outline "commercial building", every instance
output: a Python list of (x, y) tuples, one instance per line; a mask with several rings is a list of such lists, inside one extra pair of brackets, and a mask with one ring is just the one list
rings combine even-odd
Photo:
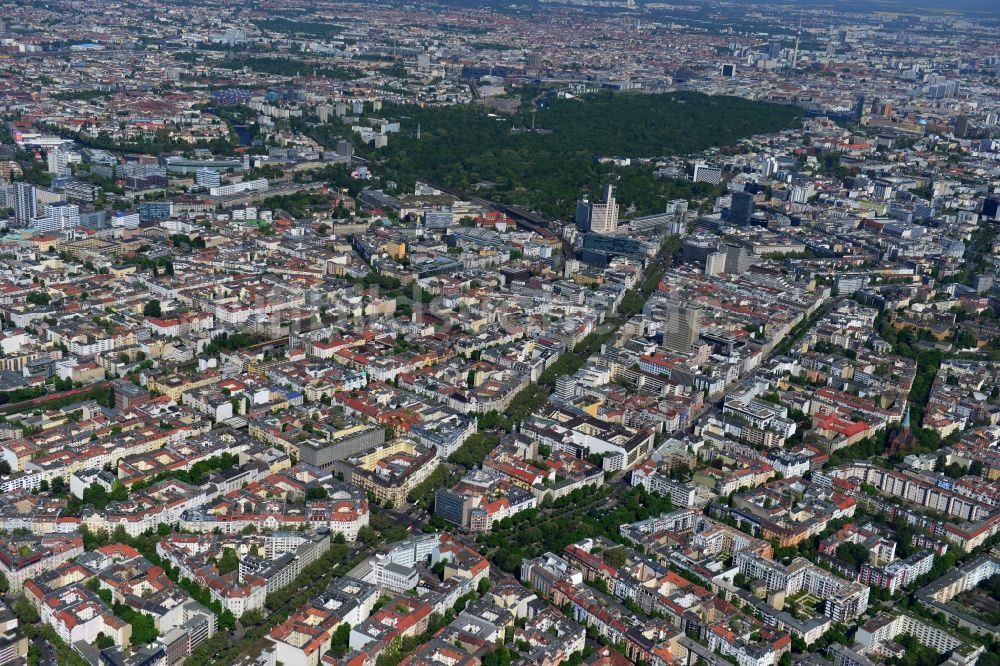
[(44, 216), (33, 218), (30, 225), (39, 233), (46, 233), (59, 232), (79, 226), (80, 222), (79, 207), (75, 204), (64, 202), (50, 204), (46, 207)]
[(156, 220), (165, 220), (170, 218), (173, 213), (173, 203), (169, 201), (156, 201), (152, 202), (144, 202), (139, 204), (139, 216), (141, 222), (150, 222)]
[(754, 211), (754, 206), (753, 195), (747, 192), (734, 192), (731, 197), (731, 202), (729, 212), (729, 221), (733, 224), (739, 226), (748, 226)]
[(693, 182), (703, 182), (715, 185), (720, 184), (722, 171), (721, 168), (709, 166), (704, 163), (699, 163), (694, 166)]
[(663, 344), (666, 349), (682, 353), (688, 353), (700, 335), (702, 310), (697, 307), (691, 307), (675, 303), (668, 303), (663, 332)]
[(969, 120), (968, 116), (964, 114), (960, 114), (956, 120), (954, 128), (954, 134), (955, 138), (963, 139), (967, 137), (969, 132)]
[(614, 196), (614, 186), (606, 185), (603, 190), (601, 201), (597, 203), (591, 203), (585, 199), (577, 203), (575, 222), (583, 230), (598, 234), (608, 234), (617, 231), (619, 208)]
[(68, 152), (61, 146), (49, 150), (46, 155), (48, 172), (54, 176), (62, 176), (67, 174), (68, 170)]
[(308, 439), (299, 443), (299, 458), (303, 463), (317, 467), (324, 470), (332, 467), (336, 461), (342, 460), (382, 445), (385, 441), (385, 429), (380, 427), (362, 424), (358, 424), (332, 433), (328, 442), (317, 439)]
[[(580, 257), (591, 264), (607, 265), (611, 257), (621, 256), (644, 261), (652, 252), (652, 248), (646, 243), (638, 239), (620, 235), (592, 232), (583, 235), (583, 246), (584, 252)], [(599, 261), (586, 260), (589, 258)]]
[(14, 209), (14, 216), (16, 224), (20, 226), (28, 226), (33, 218), (37, 217), (37, 192), (34, 186), (25, 182), (15, 182), (12, 186), (12, 206)]
[(253, 192), (264, 191), (268, 189), (268, 181), (264, 178), (255, 180), (226, 185), (213, 186), (208, 189), (211, 196), (229, 196), (246, 192)]
[(755, 255), (747, 248), (741, 245), (733, 244), (727, 244), (725, 250), (725, 267), (724, 272), (729, 275), (740, 275), (746, 272), (752, 266), (756, 259)]
[(705, 258), (705, 267), (704, 271), (706, 275), (715, 276), (725, 272), (727, 260), (727, 253), (721, 252), (712, 252)]
[(64, 188), (64, 193), (69, 200), (93, 204), (97, 199), (101, 189), (96, 185), (75, 180), (68, 183)]
[(203, 167), (198, 169), (195, 174), (196, 178), (196, 182), (198, 186), (208, 188), (218, 188), (221, 184), (221, 174), (215, 170)]
[(368, 492), (379, 502), (388, 503), (397, 508), (404, 505), (409, 494), (435, 470), (440, 461), (435, 450), (405, 439), (398, 439), (364, 452), (347, 460), (346, 470), (350, 475), (350, 482)]

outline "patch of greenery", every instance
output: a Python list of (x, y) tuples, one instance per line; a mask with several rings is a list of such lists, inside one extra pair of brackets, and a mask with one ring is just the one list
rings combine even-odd
[[(469, 192), (479, 183), (492, 182), (489, 196), (506, 203), (528, 207), (553, 218), (571, 215), (581, 195), (598, 196), (601, 187), (609, 181), (616, 182), (618, 199), (625, 207), (634, 204), (638, 212), (662, 212), (668, 199), (706, 197), (713, 189), (709, 184), (654, 178), (652, 164), (622, 167), (599, 163), (597, 157), (651, 158), (692, 153), (713, 146), (730, 145), (747, 136), (786, 129), (796, 121), (801, 112), (794, 107), (686, 92), (654, 95), (601, 93), (580, 99), (553, 99), (535, 114), (535, 125), (548, 133), (511, 130), (533, 125), (528, 111), (505, 117), (476, 106), (427, 107), (406, 106), (384, 107), (382, 114), (402, 119), (403, 128), (383, 150), (359, 145), (359, 153), (380, 162), (380, 169), (404, 188), (419, 179)], [(343, 127), (330, 123), (314, 129), (315, 138), (329, 144)], [(415, 129), (419, 123), (422, 138), (417, 139)]]
[(344, 80), (350, 80), (358, 77), (358, 72), (340, 67), (330, 67), (317, 63), (313, 63), (295, 59), (271, 57), (250, 57), (239, 59), (228, 59), (219, 63), (220, 67), (237, 70), (247, 67), (256, 72), (281, 76), (316, 76)]
[(501, 568), (510, 572), (517, 571), (523, 559), (535, 557), (547, 551), (560, 552), (569, 544), (586, 537), (603, 536), (617, 542), (625, 541), (618, 531), (620, 526), (673, 510), (670, 497), (650, 494), (641, 486), (629, 489), (613, 498), (613, 488), (606, 486), (600, 489), (578, 488), (568, 495), (550, 502), (544, 502), (540, 508), (526, 510), (496, 523), (490, 533), (482, 537), (482, 552)]
[(486, 435), (482, 433), (476, 433), (467, 438), (461, 447), (449, 456), (448, 461), (470, 469), (481, 465), (486, 456), (499, 444), (500, 438), (494, 435)]

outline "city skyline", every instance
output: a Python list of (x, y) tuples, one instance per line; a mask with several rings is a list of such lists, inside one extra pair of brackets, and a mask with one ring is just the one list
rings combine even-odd
[(231, 3), (18, 1), (0, 11), (0, 617), (0, 664), (43, 666), (1000, 666), (1000, 7), (980, 0), (860, 3), (601, 0)]

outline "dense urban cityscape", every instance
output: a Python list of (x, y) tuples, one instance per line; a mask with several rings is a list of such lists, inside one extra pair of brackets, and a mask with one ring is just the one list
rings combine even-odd
[(209, 666), (1000, 666), (1000, 7), (990, 1), (766, 4), (745, 1), (527, 0), (221, 2), (14, 0), (0, 10), (0, 665)]

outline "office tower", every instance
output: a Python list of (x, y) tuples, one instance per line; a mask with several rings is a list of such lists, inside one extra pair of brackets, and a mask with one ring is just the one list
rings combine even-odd
[(81, 228), (98, 230), (107, 228), (107, 212), (102, 210), (91, 212), (81, 212), (79, 225)]
[(721, 183), (721, 176), (722, 172), (720, 168), (709, 166), (702, 162), (695, 164), (694, 169), (693, 182), (704, 182), (715, 185)]
[(60, 147), (51, 148), (47, 153), (47, 168), (49, 173), (55, 176), (59, 176), (66, 175), (68, 171), (68, 152)]
[(666, 313), (663, 336), (663, 345), (666, 349), (681, 353), (689, 353), (700, 335), (702, 310), (697, 307), (691, 307), (677, 303), (668, 303)]
[(987, 218), (992, 218), (994, 219), (998, 217), (998, 209), (1000, 209), (1000, 197), (995, 194), (984, 200), (982, 208), (982, 215)]
[(688, 201), (685, 199), (676, 199), (668, 202), (665, 211), (666, 214), (671, 215), (684, 215), (688, 209)]
[(864, 94), (859, 94), (856, 99), (856, 103), (853, 111), (854, 121), (860, 122), (864, 116), (865, 106), (866, 101)]
[(747, 192), (736, 192), (732, 194), (729, 215), (729, 220), (731, 224), (742, 226), (748, 226), (754, 211), (754, 206), (753, 195)]
[(71, 181), (64, 186), (64, 193), (68, 200), (91, 204), (95, 202), (99, 196), (101, 189), (97, 186), (89, 183), (78, 181)]
[(580, 263), (577, 259), (571, 258), (567, 258), (563, 268), (563, 277), (568, 278), (572, 278), (580, 269)]
[(995, 280), (995, 276), (987, 274), (977, 274), (974, 279), (974, 288), (978, 294), (983, 294), (989, 292), (992, 288)]
[(141, 216), (139, 212), (134, 212), (116, 211), (111, 218), (111, 228), (137, 229), (141, 221)]
[(778, 59), (781, 54), (781, 46), (780, 42), (771, 42), (768, 47), (768, 57), (771, 59)]
[(557, 379), (555, 392), (558, 399), (564, 401), (569, 402), (573, 400), (576, 396), (577, 381), (575, 377), (571, 375), (562, 375)]
[(735, 76), (736, 72), (736, 65), (727, 63), (722, 65), (721, 72), (722, 77), (730, 78)]
[(719, 251), (717, 236), (696, 236), (685, 239), (682, 245), (682, 262), (689, 263), (704, 264), (710, 254)]
[(717, 276), (725, 271), (726, 253), (720, 252), (713, 252), (706, 257), (704, 275)]
[(575, 222), (582, 230), (600, 234), (609, 233), (614, 233), (617, 229), (619, 207), (615, 200), (613, 185), (606, 185), (603, 190), (601, 202), (597, 203), (591, 203), (585, 199), (577, 203)]
[(969, 121), (968, 116), (964, 114), (960, 114), (956, 120), (954, 130), (954, 135), (956, 138), (963, 139), (968, 136), (969, 128)]
[(198, 186), (209, 188), (221, 186), (221, 175), (216, 171), (203, 166), (196, 171), (196, 182)]
[(31, 226), (38, 232), (43, 233), (59, 232), (79, 226), (80, 220), (79, 207), (75, 204), (60, 202), (47, 205), (44, 216), (34, 218), (31, 222)]
[(754, 263), (756, 256), (747, 248), (743, 246), (734, 244), (727, 244), (725, 249), (726, 255), (725, 268), (725, 272), (730, 275), (740, 275), (746, 272)]
[(173, 204), (169, 201), (156, 201), (152, 202), (143, 202), (139, 204), (139, 217), (141, 222), (150, 222), (156, 220), (165, 220), (170, 218), (173, 213)]
[(13, 206), (15, 213), (15, 222), (20, 226), (27, 226), (30, 222), (37, 214), (37, 196), (36, 189), (33, 185), (23, 182), (16, 182), (13, 186)]

